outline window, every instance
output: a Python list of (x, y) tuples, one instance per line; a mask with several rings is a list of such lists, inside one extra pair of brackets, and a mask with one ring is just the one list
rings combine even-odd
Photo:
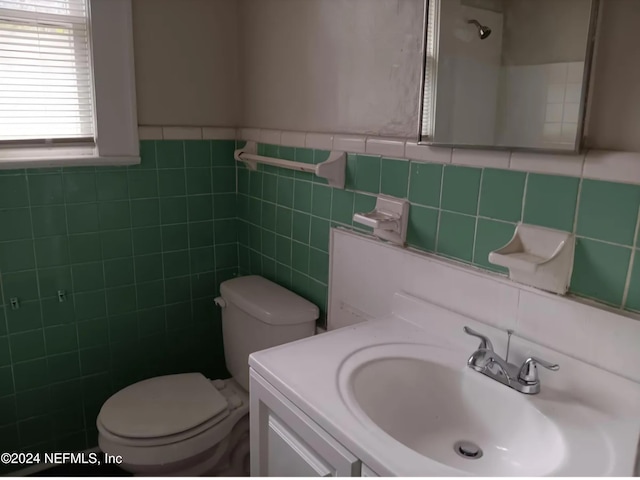
[(93, 143), (94, 128), (93, 105), (93, 94), (86, 0), (0, 0), (0, 142), (40, 143), (56, 141), (63, 142), (80, 140)]
[(90, 165), (139, 163), (135, 101), (131, 20), (131, 0), (0, 0), (0, 168), (54, 165)]
[(424, 31), (425, 36), (424, 41), (424, 71), (422, 95), (420, 108), (421, 116), (421, 126), (419, 134), (420, 140), (427, 140), (433, 138), (434, 128), (437, 56), (438, 23), (440, 0), (429, 0), (426, 12)]

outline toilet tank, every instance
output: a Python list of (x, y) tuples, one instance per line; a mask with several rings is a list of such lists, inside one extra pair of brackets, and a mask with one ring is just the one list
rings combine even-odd
[(283, 287), (259, 276), (254, 275), (235, 278), (222, 283), (220, 289), (224, 305), (222, 311), (222, 322), (225, 357), (227, 368), (234, 378), (245, 390), (249, 391), (249, 373), (248, 358), (251, 353), (313, 335), (315, 331), (315, 322), (319, 316), (319, 310), (317, 306)]

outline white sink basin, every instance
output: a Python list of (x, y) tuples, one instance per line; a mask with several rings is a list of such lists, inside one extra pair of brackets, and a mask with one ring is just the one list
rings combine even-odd
[[(609, 422), (602, 414), (576, 403), (566, 396), (545, 388), (539, 395), (526, 395), (517, 392), (466, 367), (466, 353), (432, 346), (409, 344), (386, 344), (363, 349), (346, 358), (339, 375), (339, 387), (343, 400), (355, 416), (372, 430), (388, 436), (419, 455), (445, 468), (441, 471), (429, 471), (424, 474), (467, 474), (483, 476), (606, 475), (615, 457), (603, 426)], [(466, 442), (460, 450), (458, 442)]]

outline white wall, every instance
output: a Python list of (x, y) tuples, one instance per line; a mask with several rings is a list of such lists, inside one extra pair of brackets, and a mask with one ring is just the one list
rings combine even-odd
[(246, 126), (308, 131), (365, 133), (398, 136), (415, 136), (417, 132), (418, 103), (421, 62), (420, 54), (422, 37), (423, 0), (242, 0), (240, 14), (242, 73), (244, 102), (243, 121)]
[(133, 20), (138, 116), (139, 125), (183, 125), (234, 126), (240, 122), (240, 91), (238, 79), (237, 0), (133, 0)]
[(640, 0), (601, 0), (602, 7), (597, 51), (597, 62), (593, 82), (594, 93), (591, 103), (590, 121), (588, 127), (588, 144), (596, 148), (630, 151), (640, 151), (640, 59), (638, 49), (640, 42)]

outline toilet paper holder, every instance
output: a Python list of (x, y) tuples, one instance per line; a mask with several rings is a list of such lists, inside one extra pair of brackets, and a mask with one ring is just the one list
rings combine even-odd
[(381, 195), (377, 197), (375, 209), (372, 211), (364, 213), (355, 213), (353, 217), (354, 222), (364, 225), (373, 229), (373, 233), (380, 238), (404, 246), (406, 242), (407, 227), (408, 223), (409, 203), (408, 201), (385, 195)]

